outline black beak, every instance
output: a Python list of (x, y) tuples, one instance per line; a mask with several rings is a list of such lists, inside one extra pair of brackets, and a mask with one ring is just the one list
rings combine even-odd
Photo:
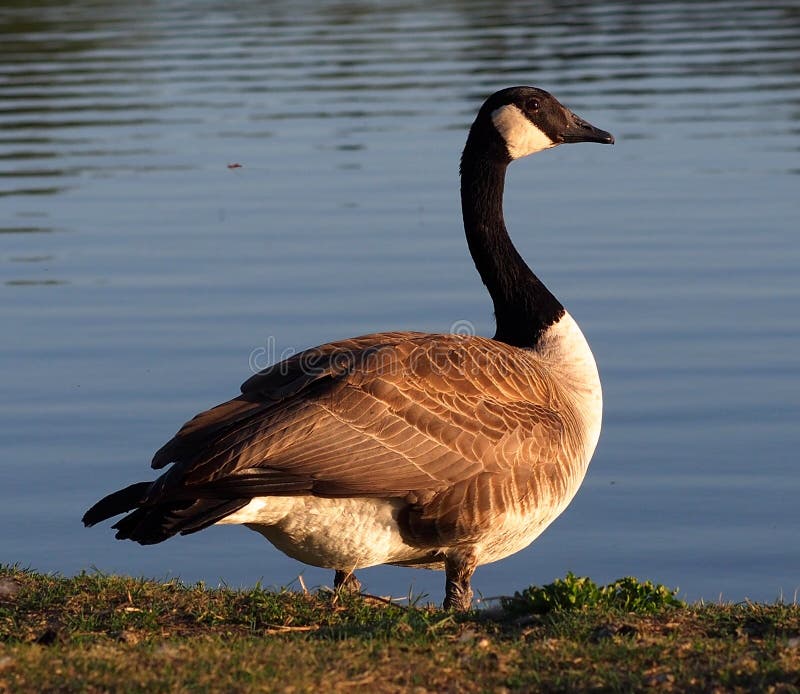
[(560, 134), (561, 142), (566, 143), (589, 142), (595, 142), (605, 144), (614, 144), (615, 140), (612, 134), (606, 131), (597, 128), (574, 114), (570, 112), (566, 128)]

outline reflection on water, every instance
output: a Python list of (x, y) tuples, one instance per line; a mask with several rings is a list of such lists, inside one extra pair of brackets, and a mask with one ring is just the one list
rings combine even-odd
[[(105, 490), (148, 474), (144, 462), (187, 416), (230, 395), (246, 376), (249, 351), (273, 337), (281, 350), (380, 329), (447, 330), (454, 320), (470, 320), (491, 334), (490, 306), (465, 251), (459, 223), (456, 169), (466, 129), (483, 96), (502, 86), (527, 82), (551, 89), (577, 112), (618, 135), (615, 149), (563, 148), (512, 168), (507, 190), (508, 221), (519, 247), (580, 320), (592, 343), (603, 374), (607, 406), (604, 436), (584, 488), (567, 514), (530, 551), (480, 572), (475, 585), (490, 595), (572, 570), (603, 580), (630, 573), (679, 584), (691, 595), (770, 598), (797, 588), (800, 558), (785, 555), (798, 533), (794, 465), (798, 408), (796, 194), (800, 140), (800, 14), (795, 3), (705, 2), (292, 3), (194, 2), (151, 4), (6, 2), (0, 12), (0, 300), (2, 377), (8, 398), (0, 403), (0, 436), (7, 463), (0, 471), (0, 520), (6, 528), (0, 555), (40, 568), (69, 572), (92, 565), (127, 572), (246, 582), (287, 582), (301, 568), (242, 532), (225, 528), (146, 550), (113, 543), (107, 531), (82, 532), (77, 523), (82, 508)], [(376, 568), (372, 588), (404, 592), (409, 583), (438, 595), (438, 576)]]

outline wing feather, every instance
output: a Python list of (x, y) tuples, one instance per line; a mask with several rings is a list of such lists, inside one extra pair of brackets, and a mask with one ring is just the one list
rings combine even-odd
[(558, 387), (533, 353), (485, 338), (413, 333), (384, 333), (333, 343), (297, 355), (248, 379), (240, 396), (194, 417), (153, 457), (154, 468), (174, 464), (152, 487), (147, 499), (152, 502), (190, 491), (206, 497), (213, 489), (222, 494), (241, 495), (309, 493), (326, 496), (360, 496), (399, 497), (409, 499), (408, 528), (415, 541), (436, 543), (447, 537), (469, 538), (492, 520), (493, 509), (501, 509), (509, 500), (532, 499), (559, 484), (560, 467), (552, 465), (564, 443), (563, 429), (570, 419), (555, 408)]

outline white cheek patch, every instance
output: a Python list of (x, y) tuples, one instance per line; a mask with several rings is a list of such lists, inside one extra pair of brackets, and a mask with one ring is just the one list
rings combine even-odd
[(556, 143), (530, 121), (518, 107), (512, 104), (508, 104), (501, 107), (492, 112), (491, 116), (494, 126), (505, 141), (508, 152), (512, 159), (517, 159), (554, 146)]

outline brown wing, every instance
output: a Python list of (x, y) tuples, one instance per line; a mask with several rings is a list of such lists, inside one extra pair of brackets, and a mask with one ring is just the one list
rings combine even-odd
[(224, 497), (308, 493), (323, 496), (362, 496), (399, 497), (409, 500), (408, 532), (419, 542), (434, 543), (447, 536), (465, 537), (492, 520), (492, 511), (514, 503), (535, 503), (539, 486), (557, 484), (563, 475), (553, 466), (564, 446), (564, 414), (556, 409), (556, 387), (533, 354), (486, 338), (414, 333), (385, 333), (334, 343), (301, 353), (247, 380), (242, 395), (191, 419), (154, 457), (154, 467), (175, 463), (147, 494), (150, 500), (181, 494)]

